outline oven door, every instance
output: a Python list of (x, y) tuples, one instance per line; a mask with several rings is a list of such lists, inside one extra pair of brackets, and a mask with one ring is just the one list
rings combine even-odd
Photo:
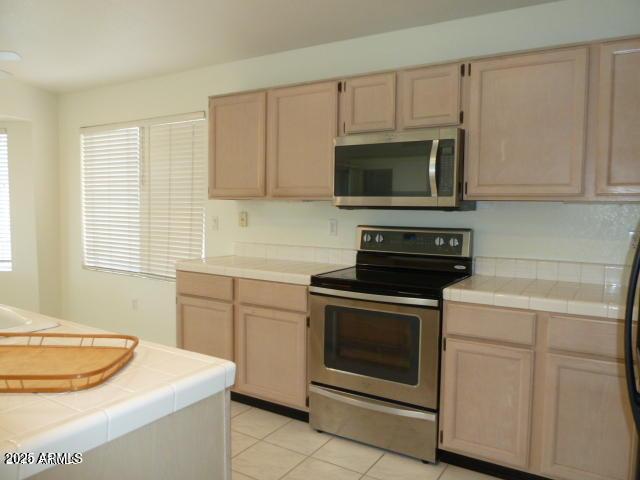
[(436, 308), (431, 308), (383, 303), (322, 295), (311, 293), (309, 376), (311, 382), (437, 410), (437, 394), (439, 359), (440, 311)]
[(410, 132), (353, 135), (336, 138), (334, 156), (334, 204), (340, 207), (454, 207), (458, 205), (459, 147), (461, 130), (453, 129), (432, 129)]

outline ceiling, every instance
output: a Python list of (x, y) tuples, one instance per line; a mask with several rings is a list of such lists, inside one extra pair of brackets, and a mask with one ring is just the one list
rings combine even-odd
[(357, 37), (548, 2), (553, 0), (0, 0), (0, 50), (14, 50), (24, 58), (19, 62), (0, 62), (0, 69), (8, 71), (19, 79), (53, 91), (70, 91), (252, 57)]

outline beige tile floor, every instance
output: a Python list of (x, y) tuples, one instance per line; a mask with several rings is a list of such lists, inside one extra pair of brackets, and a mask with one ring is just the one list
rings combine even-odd
[(492, 477), (442, 463), (435, 465), (427, 465), (417, 460), (330, 435), (316, 432), (305, 423), (236, 402), (232, 402), (232, 480), (442, 480), (492, 480)]

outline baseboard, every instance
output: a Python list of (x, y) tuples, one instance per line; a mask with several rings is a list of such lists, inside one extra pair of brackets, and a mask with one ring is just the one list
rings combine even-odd
[(267, 401), (246, 395), (235, 392), (231, 392), (231, 399), (238, 402), (251, 406), (265, 410), (294, 419), (306, 422), (309, 420), (309, 413), (289, 407)]
[(437, 450), (437, 459), (446, 463), (474, 471), (506, 480), (550, 480), (548, 478), (502, 466), (479, 460), (443, 450)]

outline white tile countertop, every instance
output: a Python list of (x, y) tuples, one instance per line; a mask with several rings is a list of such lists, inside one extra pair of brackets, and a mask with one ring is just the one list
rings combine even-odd
[[(0, 393), (0, 453), (19, 452), (85, 452), (217, 393), (233, 385), (235, 378), (235, 364), (229, 361), (140, 340), (133, 358), (126, 367), (106, 382), (96, 387), (82, 391), (53, 394), (20, 394)], [(48, 465), (6, 465), (0, 460), (0, 480), (12, 480), (26, 478), (49, 467)], [(56, 319), (58, 327), (46, 330), (46, 333), (106, 333), (100, 330)], [(19, 313), (31, 318), (50, 318), (35, 313), (14, 309)]]
[(176, 265), (176, 270), (253, 279), (304, 285), (309, 285), (312, 275), (338, 270), (351, 266), (355, 263), (340, 263), (327, 263), (300, 261), (246, 256), (231, 255), (229, 256), (209, 257), (202, 259), (179, 261)]
[[(627, 289), (625, 278), (625, 267), (587, 264), (509, 259), (495, 259), (479, 257), (475, 261), (474, 275), (445, 289), (443, 295), (445, 300), (580, 315), (617, 319), (624, 318)], [(636, 307), (635, 317), (637, 320), (638, 314)]]

